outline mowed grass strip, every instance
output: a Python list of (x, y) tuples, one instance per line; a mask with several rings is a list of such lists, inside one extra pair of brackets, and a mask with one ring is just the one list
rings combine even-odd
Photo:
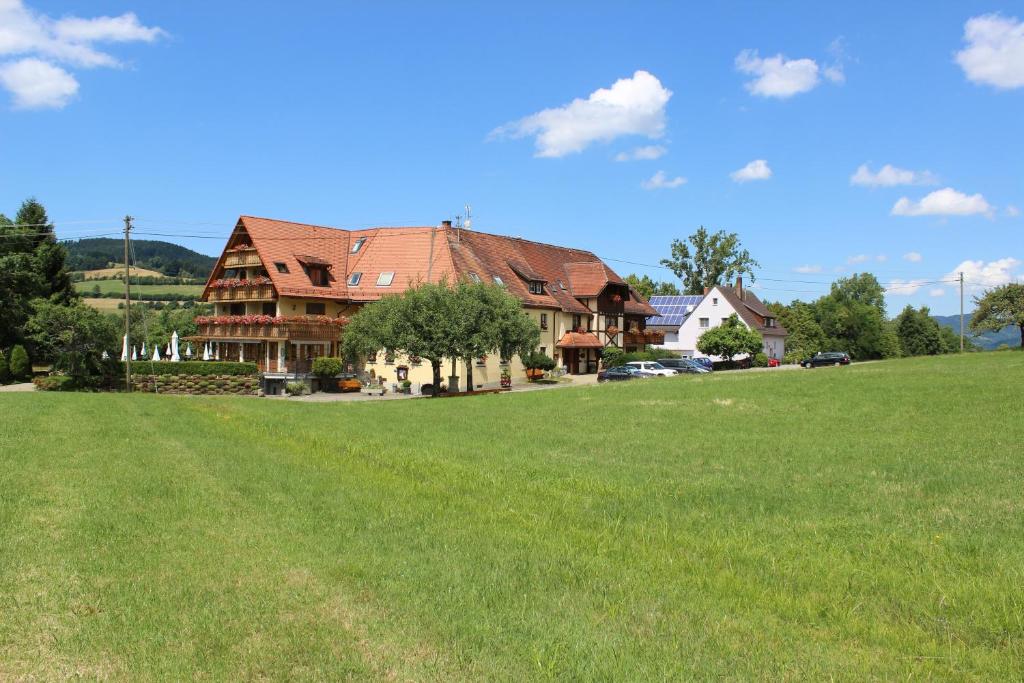
[(728, 678), (963, 678), (1010, 681), (1024, 676), (1024, 422), (1020, 400), (1024, 353), (991, 353), (803, 371), (731, 373), (453, 400), (336, 404), (141, 395), (0, 394), (0, 678), (85, 676), (138, 680), (205, 678), (474, 680)]
[[(203, 285), (161, 284), (131, 284), (131, 294), (176, 294), (198, 296), (202, 295)], [(123, 281), (119, 280), (87, 280), (74, 283), (75, 290), (81, 293), (89, 293), (94, 291), (97, 286), (102, 294), (114, 293), (123, 294), (124, 290)]]

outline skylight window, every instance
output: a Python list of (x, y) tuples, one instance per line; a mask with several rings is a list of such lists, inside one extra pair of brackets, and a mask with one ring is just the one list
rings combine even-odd
[(479, 283), (482, 281), (481, 280), (478, 274), (474, 272), (471, 272), (468, 274), (471, 281), (475, 283)]
[(559, 280), (558, 279), (557, 283), (560, 289), (564, 291), (566, 290), (566, 286), (563, 281)]
[(353, 244), (351, 251), (352, 254), (358, 253), (365, 242), (367, 238), (361, 237), (356, 240)]
[(276, 268), (279, 273), (289, 273), (289, 270), (287, 264), (283, 262), (273, 262)]
[(388, 287), (392, 284), (395, 272), (381, 272), (377, 280), (376, 286), (381, 287)]
[(358, 285), (361, 279), (362, 272), (353, 272), (350, 276), (348, 281), (348, 285), (353, 287)]
[(494, 275), (493, 280), (496, 284), (500, 286), (504, 286), (504, 282), (500, 276)]

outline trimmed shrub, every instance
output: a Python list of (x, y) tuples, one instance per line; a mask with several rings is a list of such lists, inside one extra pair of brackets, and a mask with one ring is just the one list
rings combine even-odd
[(752, 360), (752, 367), (768, 367), (768, 358), (766, 354), (762, 352), (755, 354)]
[(304, 394), (307, 388), (304, 382), (294, 381), (296, 382), (288, 382), (285, 387), (285, 391), (292, 396), (300, 396)]
[(523, 364), (527, 369), (538, 369), (544, 371), (549, 371), (555, 368), (555, 361), (551, 357), (537, 351), (533, 351), (521, 360)]
[(24, 347), (20, 345), (16, 345), (12, 349), (9, 362), (9, 371), (14, 380), (25, 381), (30, 379), (32, 374), (32, 369), (28, 354)]
[[(133, 374), (169, 376), (174, 375), (209, 376), (257, 376), (259, 372), (257, 364), (249, 362), (208, 361), (155, 362), (145, 361), (136, 361), (132, 364)], [(123, 363), (117, 362), (121, 374), (125, 373)]]
[(313, 375), (323, 378), (330, 378), (342, 373), (343, 361), (339, 358), (325, 356), (321, 356), (314, 359), (311, 366)]
[(623, 350), (616, 347), (609, 347), (603, 350), (601, 360), (603, 368), (615, 367), (620, 365), (624, 362), (622, 358), (626, 355)]
[(11, 378), (8, 361), (6, 355), (0, 350), (0, 385), (8, 383)]
[(63, 375), (51, 375), (47, 376), (34, 377), (33, 382), (38, 390), (45, 391), (74, 391), (76, 387), (72, 377)]

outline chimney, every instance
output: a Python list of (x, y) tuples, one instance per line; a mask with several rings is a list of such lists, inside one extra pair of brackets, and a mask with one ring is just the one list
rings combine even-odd
[(708, 287), (704, 287), (703, 290), (703, 295), (706, 296), (707, 296), (710, 290), (710, 288)]
[(446, 229), (450, 229), (452, 226), (452, 221), (450, 220), (442, 220), (441, 223), (441, 228)]
[(740, 300), (744, 300), (743, 282), (741, 276), (737, 276), (735, 286), (734, 288)]

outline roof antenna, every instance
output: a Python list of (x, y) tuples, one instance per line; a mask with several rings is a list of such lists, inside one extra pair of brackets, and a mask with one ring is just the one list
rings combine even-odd
[(461, 215), (456, 215), (455, 218), (456, 240), (457, 244), (461, 242), (461, 235), (462, 219)]
[(472, 225), (472, 218), (471, 207), (468, 203), (465, 206), (466, 219), (464, 225), (467, 230), (471, 229)]

